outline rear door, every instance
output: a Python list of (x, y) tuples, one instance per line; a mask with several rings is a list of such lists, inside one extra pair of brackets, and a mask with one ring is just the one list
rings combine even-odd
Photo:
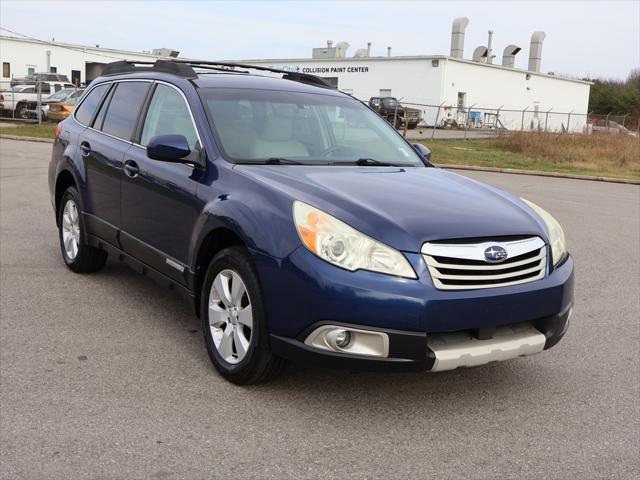
[[(125, 157), (126, 168), (122, 179), (122, 224), (121, 241), (123, 250), (168, 276), (182, 283), (186, 283), (186, 277), (191, 238), (198, 209), (199, 202), (196, 196), (198, 181), (203, 171), (194, 165), (205, 161), (197, 131), (186, 98), (178, 88), (172, 85), (158, 82), (155, 86), (142, 119), (138, 135)], [(192, 153), (186, 159), (192, 161), (193, 165), (165, 162), (147, 158), (146, 146), (152, 137), (169, 134), (185, 135)]]
[[(111, 88), (98, 114), (91, 119), (86, 129), (79, 135), (79, 147), (82, 152), (86, 174), (86, 188), (85, 221), (88, 231), (113, 245), (118, 246), (118, 231), (121, 225), (120, 204), (120, 192), (124, 154), (131, 147), (131, 141), (142, 105), (151, 82), (139, 81), (123, 81), (112, 86), (100, 85), (89, 94), (90, 95), (99, 88)], [(91, 97), (88, 96), (79, 107), (75, 118), (80, 119), (83, 107)]]

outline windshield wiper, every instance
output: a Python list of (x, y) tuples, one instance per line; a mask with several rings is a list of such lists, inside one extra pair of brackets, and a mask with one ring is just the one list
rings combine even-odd
[(278, 157), (272, 157), (265, 160), (244, 160), (234, 162), (240, 164), (256, 164), (277, 165), (289, 164), (292, 165), (305, 165), (305, 163), (290, 159)]
[(378, 160), (371, 158), (361, 158), (357, 160), (354, 163), (359, 166), (390, 166), (397, 167), (402, 165), (399, 165), (383, 161)]
[(299, 165), (303, 165), (304, 163), (294, 160), (285, 158), (277, 157), (272, 157), (268, 159), (267, 159), (265, 163), (267, 164), (274, 165), (286, 164)]

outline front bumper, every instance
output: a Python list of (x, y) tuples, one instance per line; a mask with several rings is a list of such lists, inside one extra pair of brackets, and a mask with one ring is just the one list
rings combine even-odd
[[(280, 260), (252, 251), (263, 289), (273, 352), (277, 355), (297, 361), (323, 366), (370, 370), (432, 370), (437, 362), (438, 349), (429, 347), (439, 335), (461, 332), (468, 336), (476, 335), (480, 329), (484, 331), (526, 323), (544, 336), (534, 339), (531, 348), (518, 344), (500, 345), (505, 354), (483, 355), (485, 344), (477, 344), (480, 358), (470, 363), (462, 360), (453, 362), (457, 366), (473, 365), (512, 357), (510, 351), (516, 356), (530, 354), (555, 345), (565, 333), (573, 301), (573, 261), (570, 256), (542, 279), (523, 284), (489, 289), (446, 291), (435, 289), (423, 258), (420, 254), (405, 253), (419, 278), (412, 280), (362, 271), (348, 272), (322, 261), (302, 247), (296, 250), (287, 258)], [(305, 340), (314, 329), (322, 325), (340, 325), (385, 332), (389, 335), (389, 355), (383, 358), (322, 350), (305, 344)]]
[[(461, 367), (469, 367), (536, 354), (557, 344), (567, 331), (572, 308), (572, 304), (565, 311), (559, 314), (533, 321), (498, 327), (492, 339), (478, 340), (471, 331), (462, 331), (449, 334), (430, 334), (404, 331), (376, 329), (389, 335), (389, 356), (384, 358), (320, 350), (305, 344), (304, 340), (309, 333), (321, 325), (315, 325), (296, 339), (270, 335), (271, 347), (274, 354), (293, 361), (319, 367), (342, 369), (389, 372), (400, 371), (439, 371), (450, 370)], [(344, 325), (345, 328), (361, 326)]]

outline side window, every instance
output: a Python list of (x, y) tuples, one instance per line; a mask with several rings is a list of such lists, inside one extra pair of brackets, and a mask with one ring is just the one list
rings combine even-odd
[(116, 87), (108, 106), (103, 123), (102, 130), (104, 132), (127, 141), (131, 139), (135, 128), (139, 112), (144, 101), (148, 88), (150, 84), (146, 82), (121, 82)]
[(155, 91), (146, 116), (142, 131), (140, 144), (146, 146), (151, 138), (160, 135), (175, 134), (184, 135), (188, 142), (192, 151), (195, 149), (197, 141), (197, 134), (190, 115), (189, 109), (184, 99), (180, 93), (173, 88), (163, 84), (158, 84)]
[(91, 91), (76, 110), (75, 117), (79, 123), (88, 126), (90, 123), (96, 110), (100, 104), (103, 97), (110, 85), (108, 84), (98, 86)]

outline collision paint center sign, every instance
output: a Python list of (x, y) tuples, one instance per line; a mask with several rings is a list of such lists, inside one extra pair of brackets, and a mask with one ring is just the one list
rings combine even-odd
[(361, 67), (357, 67), (349, 66), (347, 67), (306, 67), (302, 68), (302, 73), (309, 73), (313, 74), (320, 73), (351, 73), (368, 72), (369, 68), (368, 66)]
[(285, 65), (280, 66), (269, 66), (269, 68), (275, 68), (291, 72), (296, 72), (312, 74), (342, 73), (365, 73), (369, 72), (369, 66), (353, 66), (331, 67), (304, 67)]

